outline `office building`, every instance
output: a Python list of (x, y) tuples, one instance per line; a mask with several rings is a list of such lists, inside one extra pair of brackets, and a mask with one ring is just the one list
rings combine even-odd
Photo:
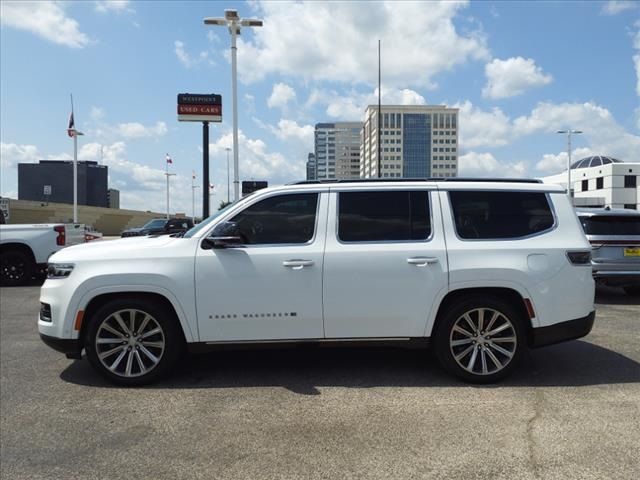
[[(457, 176), (459, 151), (458, 144), (458, 109), (444, 106), (420, 106), (382, 105), (381, 110), (382, 120), (380, 142), (378, 146), (378, 106), (371, 105), (366, 108), (364, 125), (362, 131), (360, 173), (361, 178), (411, 178), (452, 177)], [(378, 147), (380, 147), (380, 160), (378, 160)], [(381, 175), (378, 173), (379, 163)]]
[(316, 180), (316, 169), (315, 154), (313, 153), (309, 153), (308, 155), (308, 159), (306, 165), (306, 180)]
[(111, 188), (110, 187), (107, 191), (107, 202), (108, 208), (119, 209), (120, 207), (120, 194), (119, 190)]
[[(25, 200), (73, 204), (73, 162), (65, 160), (40, 160), (40, 163), (18, 163), (18, 199)], [(107, 183), (108, 179), (108, 167), (93, 161), (78, 161), (77, 170), (77, 205), (84, 205), (102, 207), (108, 207)]]
[[(576, 207), (597, 207), (623, 208), (640, 210), (640, 162), (625, 162), (611, 157), (598, 155), (584, 158), (575, 162), (571, 166), (571, 187), (573, 194), (573, 202)], [(566, 189), (567, 183), (567, 171), (542, 178), (543, 183), (553, 183), (561, 185)]]
[(354, 179), (360, 177), (360, 143), (362, 122), (337, 122), (335, 123), (318, 123), (315, 127), (315, 150), (316, 180), (328, 179)]

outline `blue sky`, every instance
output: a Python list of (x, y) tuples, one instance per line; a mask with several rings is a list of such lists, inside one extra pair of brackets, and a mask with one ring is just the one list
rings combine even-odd
[(240, 153), (241, 179), (267, 179), (273, 184), (303, 179), (307, 151), (313, 151), (313, 125), (319, 122), (360, 119), (367, 104), (376, 100), (377, 40), (382, 39), (383, 103), (442, 104), (460, 107), (461, 149), (460, 174), (472, 176), (540, 176), (559, 172), (566, 161), (565, 140), (552, 132), (569, 126), (585, 130), (574, 142), (574, 157), (605, 153), (627, 161), (640, 161), (640, 2), (324, 2), (302, 3), (268, 2), (3, 2), (0, 47), (1, 195), (17, 197), (17, 162), (71, 157), (73, 144), (66, 134), (70, 92), (74, 93), (76, 124), (86, 135), (80, 140), (80, 158), (103, 161), (110, 169), (110, 185), (121, 190), (121, 203), (124, 208), (164, 211), (164, 157), (167, 152), (174, 158), (173, 203), (178, 211), (191, 212), (191, 171), (201, 178), (201, 124), (177, 122), (175, 101), (178, 92), (219, 93), (223, 96), (223, 123), (212, 125), (210, 147), (216, 203), (226, 197), (226, 146), (231, 146), (231, 84), (228, 31), (224, 28), (203, 26), (203, 16), (221, 16), (225, 8), (236, 8), (242, 17), (260, 17), (266, 24), (258, 30), (244, 29), (238, 46)]

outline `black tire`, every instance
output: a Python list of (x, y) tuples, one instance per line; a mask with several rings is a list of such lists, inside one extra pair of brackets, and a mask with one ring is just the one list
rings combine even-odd
[(32, 279), (35, 268), (35, 264), (33, 259), (27, 252), (17, 249), (12, 249), (0, 252), (0, 284), (8, 286), (14, 286), (25, 285)]
[[(89, 319), (83, 342), (87, 357), (94, 368), (110, 382), (125, 386), (138, 386), (148, 384), (158, 380), (167, 374), (177, 361), (185, 347), (185, 341), (177, 317), (161, 303), (144, 298), (124, 297), (109, 302), (97, 310)], [(134, 330), (142, 326), (147, 315), (151, 318), (139, 333), (134, 331), (138, 343), (129, 344), (125, 342), (134, 342), (134, 335), (126, 336), (126, 332), (117, 321), (115, 313), (129, 326), (131, 318), (130, 311), (138, 311), (134, 316)], [(125, 337), (118, 337), (104, 327), (105, 323)], [(106, 346), (97, 343), (98, 337), (102, 341), (107, 341), (111, 338), (118, 339)], [(112, 350), (122, 348), (102, 360), (99, 354), (106, 355), (107, 349)], [(114, 365), (121, 353), (124, 355), (114, 369), (110, 370), (106, 364)], [(147, 340), (151, 343), (164, 344), (162, 348), (148, 346)], [(142, 338), (158, 327), (161, 332)], [(159, 359), (155, 365), (147, 353)], [(127, 372), (129, 358), (131, 358), (131, 369)], [(143, 371), (140, 362), (150, 369)], [(146, 354), (141, 350), (135, 350), (144, 347), (148, 350)]]
[[(434, 336), (434, 350), (439, 361), (445, 370), (464, 381), (472, 383), (493, 383), (506, 377), (518, 363), (526, 346), (526, 338), (523, 315), (512, 304), (497, 297), (476, 295), (471, 295), (449, 307), (439, 319)], [(492, 336), (483, 331), (483, 335), (471, 336), (459, 333), (454, 327), (463, 325), (466, 333), (474, 333), (464, 317), (466, 313), (474, 325), (478, 326), (480, 313), (478, 309), (484, 309), (482, 325), (488, 325), (494, 312), (498, 312), (490, 331), (494, 331), (506, 325), (510, 325)], [(511, 356), (498, 352), (497, 347), (508, 352)], [(482, 372), (486, 363), (486, 373)], [(472, 369), (463, 368), (464, 364)], [(505, 364), (498, 369), (500, 363)], [(453, 345), (457, 342), (463, 345)], [(465, 355), (460, 357), (466, 351)]]
[(636, 296), (640, 297), (640, 286), (635, 285), (633, 286), (627, 286), (623, 287), (623, 289), (627, 295), (636, 297)]

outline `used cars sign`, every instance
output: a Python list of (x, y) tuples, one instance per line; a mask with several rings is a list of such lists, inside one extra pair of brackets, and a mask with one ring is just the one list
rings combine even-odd
[(179, 121), (217, 122), (222, 122), (222, 99), (221, 95), (215, 94), (196, 94), (184, 93), (177, 96), (177, 112)]

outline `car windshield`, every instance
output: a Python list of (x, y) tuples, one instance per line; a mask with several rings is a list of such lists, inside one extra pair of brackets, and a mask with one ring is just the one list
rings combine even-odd
[(163, 227), (166, 221), (167, 220), (161, 219), (154, 219), (145, 224), (142, 228), (159, 228)]
[(183, 238), (189, 238), (193, 236), (201, 230), (207, 227), (213, 221), (226, 211), (233, 205), (236, 203), (231, 203), (211, 215), (205, 219), (197, 225), (187, 231), (183, 236)]
[(584, 230), (587, 235), (600, 235), (604, 236), (609, 235), (635, 235), (640, 236), (640, 216), (622, 216), (609, 215), (603, 216), (579, 217)]

